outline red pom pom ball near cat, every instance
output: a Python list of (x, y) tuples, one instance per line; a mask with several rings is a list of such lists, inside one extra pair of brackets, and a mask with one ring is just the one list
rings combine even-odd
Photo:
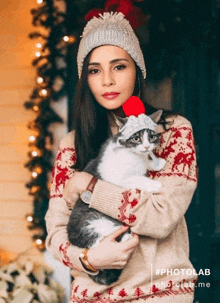
[(135, 96), (131, 96), (122, 106), (124, 112), (127, 117), (132, 115), (137, 116), (144, 113), (145, 115), (145, 108), (143, 103), (139, 98)]

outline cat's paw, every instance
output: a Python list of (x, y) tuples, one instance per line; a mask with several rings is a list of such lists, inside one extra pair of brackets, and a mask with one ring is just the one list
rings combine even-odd
[(158, 190), (162, 187), (162, 183), (159, 181), (154, 180), (154, 182), (153, 182), (148, 190), (149, 192), (153, 192), (160, 191)]
[(127, 241), (128, 239), (132, 238), (132, 236), (131, 232), (125, 232), (122, 237), (121, 240), (121, 242)]
[(157, 160), (157, 164), (155, 168), (155, 171), (159, 171), (163, 168), (164, 168), (166, 164), (166, 160), (162, 158), (158, 158)]

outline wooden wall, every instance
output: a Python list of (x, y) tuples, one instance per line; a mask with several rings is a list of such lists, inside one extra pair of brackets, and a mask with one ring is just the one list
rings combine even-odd
[[(26, 227), (25, 214), (32, 211), (32, 199), (29, 195), (24, 183), (30, 180), (30, 172), (24, 168), (24, 164), (28, 159), (27, 155), (28, 149), (28, 138), (32, 133), (27, 127), (27, 122), (33, 119), (35, 115), (23, 107), (24, 101), (28, 100), (28, 97), (35, 83), (35, 71), (31, 64), (33, 58), (36, 50), (35, 43), (28, 38), (28, 33), (34, 30), (31, 24), (32, 17), (30, 13), (30, 9), (37, 6), (36, 1), (32, 0), (23, 1), (21, 0), (13, 0), (11, 1), (1, 1), (0, 12), (0, 65), (1, 69), (0, 74), (0, 249), (1, 259), (12, 259), (19, 253), (24, 251), (29, 248), (33, 247), (31, 237), (31, 233)], [(43, 261), (43, 254), (32, 248), (28, 253), (34, 260)]]

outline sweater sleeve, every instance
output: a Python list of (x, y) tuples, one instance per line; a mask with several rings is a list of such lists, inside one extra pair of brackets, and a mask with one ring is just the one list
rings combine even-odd
[(166, 165), (160, 172), (148, 171), (148, 177), (162, 182), (162, 188), (157, 192), (150, 193), (139, 189), (126, 189), (101, 180), (97, 182), (91, 199), (90, 207), (98, 210), (130, 226), (132, 231), (140, 235), (148, 236), (154, 238), (164, 238), (168, 236), (176, 225), (182, 218), (188, 208), (193, 196), (197, 183), (197, 171), (195, 147), (192, 129), (190, 122), (185, 119), (186, 123), (172, 127), (167, 131), (161, 134), (160, 144), (155, 151), (155, 156), (166, 159)]
[(70, 244), (67, 233), (67, 225), (71, 211), (67, 206), (66, 202), (63, 197), (63, 190), (65, 186), (66, 182), (72, 175), (73, 171), (70, 167), (74, 164), (76, 159), (75, 155), (75, 151), (73, 147), (69, 147), (66, 142), (70, 137), (70, 132), (61, 142), (56, 158), (52, 173), (51, 186), (51, 194), (49, 203), (49, 207), (47, 212), (45, 218), (47, 229), (48, 234), (46, 240), (46, 246), (47, 250), (51, 253), (53, 257), (62, 263), (66, 266), (79, 271), (83, 271), (88, 273), (82, 266), (79, 257), (80, 252), (83, 250), (79, 248)]

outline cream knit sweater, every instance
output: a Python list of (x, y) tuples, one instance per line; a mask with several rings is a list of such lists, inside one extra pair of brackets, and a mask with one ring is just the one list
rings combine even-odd
[[(197, 183), (197, 176), (195, 148), (191, 124), (188, 120), (180, 116), (175, 116), (171, 118), (174, 122), (168, 131), (163, 131), (162, 126), (157, 128), (161, 135), (160, 143), (154, 154), (167, 160), (166, 166), (159, 172), (148, 172), (148, 176), (161, 181), (163, 186), (159, 192), (151, 193), (144, 191), (127, 189), (99, 180), (96, 184), (90, 206), (120, 221), (130, 225), (132, 231), (140, 236), (140, 241), (117, 282), (113, 283), (111, 287), (97, 284), (90, 279), (79, 261), (79, 255), (82, 249), (69, 244), (66, 227), (71, 211), (67, 206), (62, 194), (66, 182), (73, 174), (71, 167), (76, 159), (74, 148), (74, 131), (67, 134), (61, 142), (57, 155), (52, 175), (51, 197), (48, 211), (45, 217), (48, 231), (46, 246), (53, 256), (67, 266), (71, 268), (71, 272), (74, 277), (70, 302), (84, 303), (83, 302), (109, 303), (125, 301), (130, 302), (162, 302), (189, 303), (193, 302), (194, 287), (197, 279), (197, 275), (189, 259), (189, 245), (187, 228), (184, 215), (192, 199)], [(112, 133), (117, 132), (117, 126), (112, 125)]]

